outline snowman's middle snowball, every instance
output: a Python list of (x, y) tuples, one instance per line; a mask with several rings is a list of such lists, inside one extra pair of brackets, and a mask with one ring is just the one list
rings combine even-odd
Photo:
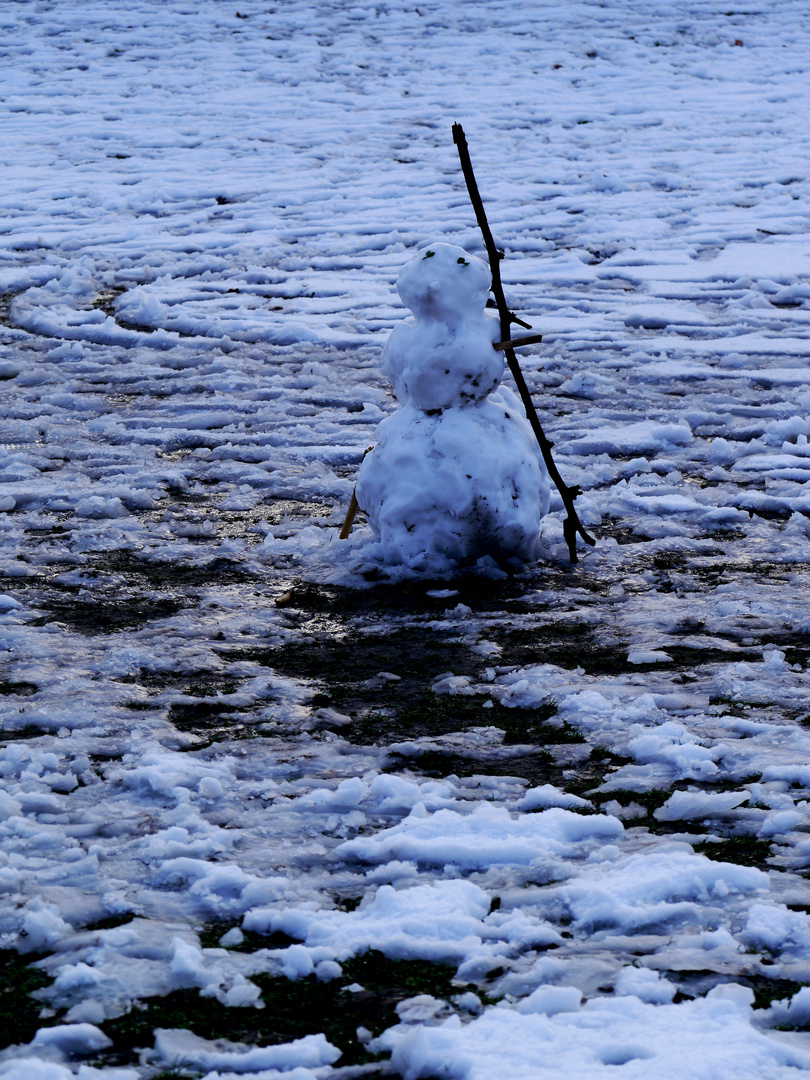
[(487, 265), (458, 247), (446, 244), (435, 244), (419, 253), (403, 270), (397, 282), (397, 289), (403, 301), (414, 313), (416, 322), (400, 323), (394, 329), (383, 352), (383, 372), (390, 380), (400, 405), (410, 403), (424, 411), (457, 407), (483, 400), (500, 383), (504, 368), (503, 356), (491, 347), (499, 338), (499, 322), (484, 311), (491, 278)]

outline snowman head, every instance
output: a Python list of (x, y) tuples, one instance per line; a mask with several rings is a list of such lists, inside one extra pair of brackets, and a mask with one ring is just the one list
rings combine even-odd
[(452, 322), (483, 311), (491, 282), (491, 274), (487, 264), (458, 247), (443, 243), (436, 243), (422, 250), (404, 268), (397, 281), (397, 290), (402, 300), (418, 319), (438, 320)]

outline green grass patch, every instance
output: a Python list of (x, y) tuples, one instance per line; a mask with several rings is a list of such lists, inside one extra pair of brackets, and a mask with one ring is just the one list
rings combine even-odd
[(94, 562), (94, 566), (101, 572), (120, 574), (139, 579), (153, 589), (183, 589), (196, 586), (207, 587), (240, 583), (250, 580), (250, 576), (233, 559), (215, 558), (201, 565), (189, 566), (163, 560), (146, 559), (131, 551), (119, 551), (106, 554)]
[(728, 836), (718, 842), (706, 841), (700, 842), (693, 845), (696, 852), (706, 855), (714, 861), (735, 863), (739, 865), (756, 867), (761, 869), (766, 868), (766, 861), (772, 852), (770, 842), (750, 836), (740, 836)]
[(22, 727), (15, 729), (0, 728), (0, 743), (10, 741), (34, 739), (44, 734), (43, 729), (31, 723), (26, 723)]
[(150, 1080), (188, 1080), (188, 1078), (201, 1077), (204, 1073), (189, 1070), (178, 1067), (163, 1071), (151, 1077)]
[(87, 635), (110, 634), (133, 628), (138, 628), (149, 622), (169, 617), (196, 601), (178, 597), (131, 595), (119, 602), (107, 598), (91, 599), (79, 599), (73, 596), (68, 600), (52, 596), (42, 603), (48, 614), (39, 617), (30, 623), (35, 626), (46, 625), (55, 622), (65, 624), (75, 631)]
[(504, 758), (483, 752), (468, 756), (435, 750), (428, 750), (412, 756), (395, 756), (386, 771), (399, 771), (404, 767), (409, 767), (425, 775), (440, 778), (454, 775), (458, 777), (484, 776), (505, 776), (526, 779), (532, 787), (550, 783), (560, 787), (562, 783), (562, 771), (555, 764), (551, 755), (544, 751), (535, 751)]
[[(242, 930), (243, 940), (239, 945), (228, 946), (229, 951), (248, 953), (252, 953), (261, 948), (285, 948), (290, 945), (298, 943), (298, 939), (291, 937), (280, 930), (268, 935), (261, 935), (250, 931)], [(235, 927), (241, 929), (239, 923), (230, 922), (226, 920), (217, 920), (206, 924), (197, 931), (202, 948), (221, 948), (220, 939), (229, 930)]]
[(235, 693), (237, 685), (234, 679), (227, 679), (217, 682), (203, 682), (197, 681), (189, 685), (187, 692), (188, 696), (205, 697), (213, 697), (220, 693), (225, 695)]
[[(344, 962), (342, 976), (330, 982), (320, 982), (314, 977), (297, 980), (262, 974), (251, 977), (260, 990), (265, 1009), (227, 1008), (214, 999), (201, 997), (196, 990), (183, 990), (141, 1002), (123, 1016), (101, 1025), (114, 1044), (108, 1056), (120, 1063), (137, 1062), (137, 1050), (153, 1046), (153, 1032), (156, 1027), (187, 1029), (206, 1039), (223, 1039), (261, 1046), (281, 1043), (321, 1032), (343, 1052), (339, 1065), (363, 1064), (376, 1060), (357, 1039), (356, 1029), (361, 1025), (376, 1035), (397, 1022), (396, 1004), (419, 993), (444, 998), (465, 988), (453, 984), (454, 966), (417, 960), (396, 960), (373, 950)], [(352, 984), (359, 984), (363, 990), (349, 991)]]
[(13, 950), (0, 950), (0, 1047), (29, 1043), (39, 1028), (59, 1022), (57, 1017), (44, 1020), (40, 1018), (41, 1004), (30, 996), (35, 991), (49, 986), (54, 980), (31, 965), (39, 956), (21, 955)]
[[(529, 613), (535, 608), (524, 600), (526, 582), (510, 578), (496, 580), (461, 573), (449, 583), (444, 580), (407, 581), (394, 584), (378, 583), (371, 588), (360, 590), (331, 585), (322, 585), (299, 580), (291, 582), (285, 595), (283, 605), (310, 615), (328, 616), (346, 623), (357, 618), (365, 620), (387, 616), (402, 616), (411, 617), (415, 614), (438, 618), (461, 602), (477, 613), (494, 612)], [(547, 568), (537, 575), (544, 588), (552, 579), (557, 585), (571, 577), (570, 570), (564, 568)], [(445, 591), (448, 587), (456, 591), (452, 597), (438, 597), (427, 595), (434, 591)]]
[(806, 984), (778, 978), (770, 979), (764, 976), (750, 975), (740, 980), (753, 989), (755, 996), (753, 1009), (768, 1009), (774, 1002), (792, 998)]
[(503, 648), (500, 663), (516, 664), (523, 667), (547, 663), (569, 670), (581, 668), (588, 674), (620, 674), (630, 669), (637, 670), (640, 665), (629, 665), (627, 658), (629, 647), (627, 642), (604, 643), (596, 640), (593, 625), (580, 621), (553, 620), (546, 623), (499, 632), (491, 631), (490, 636)]
[[(437, 695), (428, 688), (435, 678), (446, 671), (476, 677), (483, 663), (455, 638), (448, 639), (425, 627), (406, 627), (384, 636), (368, 637), (334, 627), (331, 632), (274, 648), (226, 649), (218, 650), (224, 661), (254, 661), (285, 675), (316, 680), (323, 688), (312, 701), (314, 708), (329, 706), (358, 717), (353, 723), (341, 729), (341, 736), (356, 744), (387, 744), (407, 739), (438, 736), (492, 725), (504, 731), (504, 745), (583, 742), (582, 734), (564, 723), (550, 723), (557, 711), (556, 702), (546, 702), (534, 709), (508, 708), (493, 700), (486, 709), (482, 695)], [(401, 676), (398, 681), (380, 682), (373, 677), (385, 671)]]
[(135, 918), (135, 914), (130, 911), (108, 916), (93, 923), (82, 927), (82, 932), (90, 932), (107, 930), (116, 928), (120, 926), (129, 924)]
[[(672, 789), (661, 790), (657, 789), (641, 792), (628, 789), (615, 789), (610, 791), (594, 793), (590, 798), (599, 806), (614, 800), (624, 807), (634, 803), (640, 806), (646, 811), (647, 817), (652, 817), (654, 811), (660, 808), (670, 797), (673, 793)], [(637, 821), (643, 821), (640, 816)]]
[(510, 709), (493, 700), (491, 708), (483, 708), (485, 699), (479, 696), (437, 695), (430, 691), (424, 691), (415, 698), (409, 698), (398, 707), (397, 694), (391, 703), (396, 715), (378, 712), (367, 713), (342, 733), (355, 742), (389, 743), (404, 739), (443, 735), (478, 727), (495, 727), (504, 731), (504, 745), (524, 744), (579, 743), (584, 741), (581, 734), (566, 724), (548, 724), (557, 711), (556, 703), (550, 702), (533, 709)]
[(353, 697), (361, 704), (379, 698), (379, 688), (367, 688), (361, 685), (383, 670), (399, 675), (403, 681), (417, 680), (420, 685), (448, 670), (463, 674), (471, 674), (481, 666), (480, 661), (466, 647), (455, 641), (447, 641), (426, 628), (404, 628), (389, 634), (369, 636), (347, 631), (338, 624), (316, 637), (307, 637), (273, 648), (257, 648), (244, 650), (226, 649), (218, 650), (223, 659), (252, 661), (272, 668), (282, 674), (315, 679), (328, 686), (331, 700), (339, 707)]
[(37, 693), (39, 688), (36, 684), (26, 681), (16, 681), (2, 680), (0, 683), (0, 695), (6, 695), (29, 696)]

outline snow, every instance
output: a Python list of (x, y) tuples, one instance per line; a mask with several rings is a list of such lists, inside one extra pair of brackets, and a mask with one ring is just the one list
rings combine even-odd
[(90, 1024), (78, 1024), (58, 1025), (48, 1028), (41, 1029), (37, 1032), (33, 1041), (33, 1045), (47, 1047), (55, 1046), (65, 1054), (87, 1053), (95, 1050), (99, 1050), (111, 1045), (111, 1041), (97, 1028)]
[(323, 1035), (308, 1036), (293, 1043), (247, 1050), (221, 1048), (191, 1033), (158, 1029), (155, 1034), (155, 1054), (172, 1068), (189, 1067), (235, 1074), (265, 1073), (272, 1070), (275, 1075), (292, 1075), (334, 1063), (339, 1056), (339, 1051), (328, 1043)]
[(35, 1057), (27, 1057), (0, 1064), (0, 1075), (5, 1080), (72, 1080), (76, 1077), (80, 1080), (99, 1080), (103, 1077), (107, 1080), (137, 1080), (137, 1070), (128, 1068), (99, 1070), (86, 1065), (80, 1065), (77, 1072), (65, 1065), (45, 1062)]
[(369, 837), (359, 837), (341, 845), (341, 851), (347, 857), (376, 862), (394, 858), (445, 865), (449, 863), (469, 867), (485, 867), (499, 862), (528, 863), (536, 860), (546, 862), (555, 855), (573, 855), (575, 845), (618, 838), (624, 830), (615, 818), (600, 815), (584, 816), (559, 808), (550, 808), (532, 816), (525, 815), (513, 820), (506, 808), (482, 802), (469, 815), (445, 808), (431, 814), (420, 804), (398, 825)]
[(565, 999), (565, 1007), (533, 1010), (492, 1009), (463, 1027), (455, 1016), (436, 1027), (414, 1027), (400, 1032), (393, 1028), (383, 1039), (394, 1048), (393, 1061), (405, 1080), (434, 1076), (441, 1067), (447, 1076), (480, 1080), (495, 1074), (508, 1046), (511, 1075), (522, 1078), (568, 1075), (583, 1067), (594, 1080), (615, 1076), (615, 1066), (622, 1066), (622, 1076), (638, 1078), (654, 1075), (662, 1080), (687, 1075), (702, 1079), (733, 1072), (747, 1080), (766, 1075), (785, 1080), (810, 1067), (810, 1058), (804, 1048), (774, 1043), (750, 1025), (750, 1006), (737, 997), (716, 995), (714, 990), (702, 1000), (681, 1005), (653, 1005), (632, 997), (591, 1000), (579, 1009), (572, 1007), (575, 994)]
[(723, 792), (677, 791), (661, 807), (653, 812), (657, 820), (666, 821), (713, 816), (726, 813), (747, 801), (750, 796), (745, 790), (737, 792)]
[[(376, 948), (399, 958), (427, 958), (443, 962), (454, 960), (458, 963), (472, 954), (476, 948), (490, 956), (491, 950), (482, 950), (482, 938), (488, 936), (490, 925), (484, 925), (490, 906), (490, 897), (470, 881), (451, 881), (397, 891), (390, 885), (381, 885), (371, 901), (352, 912), (257, 909), (248, 912), (243, 922), (244, 929), (266, 933), (280, 930), (304, 941), (307, 946), (328, 946), (339, 960), (365, 948)], [(299, 946), (301, 958), (309, 954)]]
[[(810, 858), (810, 621), (807, 598), (810, 438), (807, 2), (737, 12), (717, 4), (464, 2), (276, 5), (89, 0), (0, 7), (0, 74), (4, 145), (0, 260), (0, 950), (44, 978), (29, 998), (4, 959), (0, 992), (22, 1008), (0, 1051), (0, 1080), (143, 1080), (175, 1068), (214, 1080), (342, 1080), (380, 1073), (373, 1060), (347, 1065), (348, 1045), (388, 1054), (401, 1077), (790, 1078), (810, 1070), (810, 929), (806, 876)], [(484, 309), (487, 268), (449, 129), (462, 121), (497, 244), (507, 300), (544, 340), (519, 356), (564, 480), (581, 488), (577, 509), (598, 543), (569, 566), (558, 493), (549, 493), (495, 341), (498, 323)], [(268, 977), (297, 995), (313, 986), (338, 1000), (398, 997), (381, 1026), (333, 1034), (320, 1014), (299, 1034), (225, 1039), (193, 1022), (154, 1022), (133, 1051), (119, 1054), (113, 1024), (172, 994), (258, 1032)], [(475, 493), (496, 502), (514, 480), (521, 510), (482, 544), (467, 531)], [(399, 963), (450, 964), (451, 990), (395, 985)], [(348, 973), (374, 949), (393, 982), (378, 993)], [(355, 482), (368, 516), (344, 542), (337, 535)]]

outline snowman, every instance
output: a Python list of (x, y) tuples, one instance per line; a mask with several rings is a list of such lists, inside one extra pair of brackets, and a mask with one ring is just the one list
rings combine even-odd
[(419, 252), (403, 270), (397, 282), (398, 293), (415, 318), (395, 327), (383, 352), (383, 372), (391, 382), (400, 407), (377, 427), (377, 444), (361, 464), (355, 494), (379, 543), (377, 551), (383, 562), (422, 572), (445, 573), (488, 556), (500, 564), (519, 565), (536, 557), (541, 519), (549, 509), (549, 481), (539, 448), (516, 395), (500, 384), (504, 370), (503, 355), (492, 346), (500, 337), (498, 320), (484, 311), (491, 280), (488, 265), (457, 247), (439, 242)]

